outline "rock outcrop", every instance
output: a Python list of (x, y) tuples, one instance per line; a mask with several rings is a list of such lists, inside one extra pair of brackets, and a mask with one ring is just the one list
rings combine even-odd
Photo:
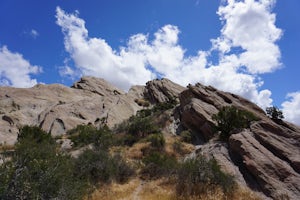
[[(219, 91), (212, 87), (207, 87), (200, 84), (193, 86), (189, 85), (187, 90), (183, 91), (180, 95), (180, 100), (181, 122), (184, 127), (191, 130), (202, 139), (196, 153), (215, 158), (224, 170), (235, 176), (240, 185), (246, 185), (256, 191), (263, 192), (264, 198), (281, 199), (300, 199), (300, 173), (299, 169), (300, 155), (300, 127), (279, 120), (275, 122), (268, 118), (261, 108), (247, 100), (234, 94)], [(212, 130), (215, 123), (212, 119), (212, 115), (217, 113), (223, 106), (230, 106), (234, 106), (242, 110), (246, 110), (254, 114), (259, 120), (252, 123), (248, 129), (241, 130), (230, 136), (228, 144), (214, 139), (209, 140), (214, 134)]]
[(5, 87), (0, 87), (0, 143), (13, 144), (16, 140), (19, 128), (25, 125), (35, 125), (40, 127), (53, 135), (60, 135), (80, 124), (91, 124), (98, 126), (105, 124), (111, 128), (135, 114), (139, 110), (145, 108), (135, 102), (138, 99), (146, 99), (146, 101), (150, 101), (161, 102), (167, 101), (170, 98), (176, 97), (184, 88), (166, 79), (150, 81), (146, 86), (133, 86), (127, 93), (115, 87), (103, 79), (91, 77), (83, 77), (70, 88), (59, 84), (45, 85), (40, 84), (28, 89)]
[(165, 78), (164, 78), (160, 80), (157, 79), (152, 81), (147, 82), (146, 85), (144, 93), (145, 98), (149, 100), (152, 103), (158, 103), (170, 101), (170, 100), (178, 98), (179, 94), (185, 90), (185, 88), (177, 84), (176, 84), (169, 80)]
[(79, 124), (92, 124), (98, 126), (102, 123), (104, 123), (111, 127), (135, 114), (137, 110), (142, 109), (133, 100), (139, 96), (138, 91), (131, 91), (130, 95), (114, 87), (104, 80), (91, 77), (83, 77), (80, 81), (76, 82), (71, 88), (58, 84), (48, 85), (37, 85), (32, 88), (26, 89), (4, 87), (0, 87), (0, 139), (1, 143), (5, 143), (11, 144), (15, 142), (19, 128), (24, 125), (35, 125), (54, 135), (60, 135), (66, 133), (66, 131), (75, 127)]
[[(127, 92), (122, 91), (102, 79), (90, 77), (83, 77), (70, 88), (59, 84), (47, 85), (37, 85), (33, 88), (25, 89), (5, 87), (0, 87), (0, 143), (13, 144), (16, 140), (19, 128), (25, 125), (35, 125), (54, 135), (60, 135), (80, 124), (92, 124), (98, 127), (105, 124), (112, 127), (133, 115), (139, 110), (160, 103), (179, 99), (180, 105), (169, 112), (171, 126), (165, 129), (174, 134), (179, 133), (181, 128), (189, 130), (198, 137), (196, 154), (201, 154), (215, 158), (224, 170), (236, 177), (237, 182), (241, 185), (262, 193), (264, 198), (282, 199), (287, 198), (296, 200), (300, 198), (300, 127), (280, 120), (276, 121), (269, 119), (261, 108), (244, 98), (230, 93), (220, 91), (210, 86), (204, 86), (200, 84), (190, 85), (186, 88), (176, 84), (167, 79), (149, 81), (145, 86), (134, 86)], [(212, 118), (223, 106), (234, 106), (239, 109), (248, 111), (254, 114), (259, 120), (251, 123), (249, 128), (238, 130), (230, 137), (228, 142), (219, 141), (215, 136), (213, 129), (215, 122)]]

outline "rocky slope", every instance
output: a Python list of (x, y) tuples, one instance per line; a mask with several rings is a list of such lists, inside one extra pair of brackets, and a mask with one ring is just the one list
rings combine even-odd
[[(126, 93), (108, 83), (104, 80), (91, 77), (83, 77), (70, 88), (58, 84), (50, 85), (38, 85), (32, 88), (24, 89), (5, 87), (0, 87), (0, 143), (12, 144), (16, 141), (18, 130), (22, 125), (37, 125), (53, 135), (60, 135), (80, 124), (91, 124), (98, 126), (105, 124), (112, 127), (133, 115), (139, 110), (157, 103), (176, 99), (180, 102), (173, 112), (170, 128), (170, 133), (178, 133), (184, 129), (189, 129), (198, 137), (196, 154), (203, 154), (215, 158), (223, 169), (235, 176), (239, 184), (263, 193), (263, 198), (283, 199), (281, 198), (300, 199), (300, 127), (286, 122), (275, 122), (268, 118), (263, 110), (256, 105), (245, 99), (236, 95), (220, 91), (212, 87), (208, 87), (198, 84), (185, 88), (174, 83), (167, 79), (149, 81), (145, 86), (134, 86)], [(212, 115), (217, 113), (222, 107), (232, 105), (240, 109), (250, 111), (260, 119), (251, 123), (250, 128), (238, 131), (230, 137), (228, 143), (221, 142), (216, 139), (212, 130), (215, 123), (212, 119)]]
[(170, 98), (177, 97), (184, 88), (166, 79), (151, 81), (145, 86), (134, 86), (127, 93), (113, 86), (104, 80), (92, 77), (83, 77), (70, 88), (59, 84), (47, 85), (37, 85), (32, 88), (25, 89), (6, 87), (0, 87), (0, 143), (13, 144), (16, 140), (19, 128), (25, 125), (35, 125), (40, 127), (53, 135), (60, 135), (80, 124), (92, 124), (96, 126), (103, 124), (113, 127), (136, 113), (136, 111), (142, 109), (144, 105), (139, 104), (139, 101), (147, 102), (146, 97), (154, 103), (166, 101)]
[[(264, 112), (259, 107), (247, 100), (236, 95), (219, 91), (212, 87), (206, 87), (200, 84), (194, 86), (188, 86), (188, 89), (180, 94), (180, 101), (181, 123), (187, 128), (191, 129), (194, 133), (198, 135), (202, 142), (197, 151), (199, 153), (216, 158), (219, 164), (228, 172), (234, 175), (237, 179), (239, 184), (248, 186), (254, 190), (264, 192), (265, 198), (270, 197), (274, 199), (300, 199), (300, 173), (299, 169), (300, 155), (300, 127), (284, 122), (276, 123), (267, 117)], [(260, 120), (252, 122), (249, 129), (241, 130), (229, 138), (228, 144), (213, 139), (208, 141), (213, 135), (212, 129), (214, 122), (212, 119), (212, 115), (218, 112), (222, 106), (232, 105), (240, 109), (249, 111), (256, 115)]]

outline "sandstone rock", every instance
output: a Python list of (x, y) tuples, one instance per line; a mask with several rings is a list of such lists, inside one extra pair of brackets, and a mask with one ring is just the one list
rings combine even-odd
[[(189, 85), (187, 90), (183, 91), (179, 96), (180, 100), (180, 106), (181, 122), (184, 127), (191, 130), (203, 140), (198, 143), (200, 144), (197, 153), (205, 155), (209, 157), (214, 157), (225, 171), (235, 176), (239, 184), (248, 186), (257, 191), (261, 191), (266, 195), (264, 199), (269, 197), (277, 199), (288, 197), (291, 199), (299, 199), (300, 195), (300, 153), (300, 128), (292, 124), (279, 120), (275, 122), (268, 118), (263, 110), (253, 103), (243, 98), (233, 94), (220, 91), (210, 86), (207, 87), (197, 83), (195, 86)], [(212, 115), (218, 113), (220, 109), (225, 106), (234, 106), (239, 109), (249, 111), (259, 118), (259, 121), (252, 123), (249, 130), (245, 130), (230, 137), (229, 146), (214, 139), (208, 140), (214, 137), (212, 129), (215, 123), (212, 119)]]
[[(148, 101), (152, 104), (166, 102), (179, 97), (180, 105), (172, 111), (163, 113), (170, 119), (155, 119), (165, 121), (164, 133), (176, 134), (183, 127), (190, 130), (200, 138), (197, 154), (202, 154), (210, 157), (214, 157), (225, 171), (235, 176), (240, 185), (249, 187), (255, 190), (264, 192), (266, 196), (276, 199), (287, 197), (291, 199), (299, 199), (300, 195), (300, 127), (283, 121), (273, 121), (266, 116), (263, 110), (256, 105), (245, 99), (236, 95), (220, 91), (210, 86), (206, 87), (200, 84), (190, 85), (186, 88), (174, 83), (167, 79), (149, 81), (145, 86), (133, 86), (127, 93), (113, 86), (104, 80), (91, 77), (83, 77), (70, 88), (58, 84), (46, 85), (39, 84), (32, 88), (24, 89), (5, 87), (0, 87), (0, 143), (12, 144), (16, 141), (19, 128), (25, 125), (35, 125), (54, 135), (61, 135), (80, 124), (92, 124), (98, 127), (105, 124), (112, 127), (135, 114), (139, 110), (146, 107), (137, 100)], [(218, 113), (221, 107), (233, 105), (240, 109), (249, 111), (258, 117), (259, 121), (253, 122), (248, 129), (238, 132), (230, 137), (229, 144), (218, 141), (214, 136), (212, 128), (215, 123), (212, 119), (212, 115)], [(70, 148), (70, 140), (61, 140), (62, 144), (66, 149)]]
[[(230, 137), (229, 143), (231, 154), (235, 156), (236, 162), (241, 168), (245, 167), (244, 176), (247, 172), (253, 179), (251, 184), (257, 184), (258, 188), (262, 190), (266, 195), (276, 199), (287, 196), (291, 199), (298, 199), (300, 195), (300, 175), (285, 161), (277, 157), (270, 151), (257, 141), (250, 131), (246, 130), (238, 134), (235, 134)], [(250, 179), (246, 180), (250, 182)], [(252, 183), (254, 179), (255, 183)]]
[(255, 123), (251, 125), (251, 130), (254, 134), (255, 138), (266, 148), (276, 156), (284, 161), (288, 162), (291, 166), (296, 172), (300, 173), (300, 131), (296, 132), (296, 129), (291, 129), (285, 126), (281, 126), (269, 120), (270, 121), (262, 121)]
[(25, 125), (35, 125), (40, 127), (53, 135), (61, 135), (80, 124), (92, 124), (96, 126), (107, 125), (111, 128), (132, 116), (139, 110), (144, 108), (135, 102), (136, 99), (146, 99), (146, 97), (151, 96), (158, 101), (165, 101), (169, 98), (176, 97), (184, 88), (166, 79), (159, 81), (148, 82), (148, 89), (144, 86), (133, 86), (127, 93), (113, 86), (109, 83), (102, 79), (91, 77), (83, 77), (70, 88), (59, 84), (45, 85), (39, 84), (31, 88), (25, 89), (6, 87), (0, 87), (0, 143), (5, 143), (12, 144), (16, 141), (18, 129)]
[(210, 86), (204, 86), (199, 83), (194, 86), (189, 85), (187, 90), (184, 91), (179, 95), (181, 111), (181, 122), (186, 128), (191, 129), (198, 133), (199, 137), (206, 141), (213, 137), (213, 133), (212, 128), (215, 122), (212, 120), (212, 116), (217, 113), (223, 107), (232, 105), (242, 110), (246, 110), (254, 113), (257, 117), (262, 118), (266, 118), (264, 111), (256, 105), (247, 100), (243, 98), (233, 94), (220, 91)]
[(71, 89), (60, 84), (47, 85), (37, 85), (33, 88), (25, 89), (5, 87), (0, 87), (0, 142), (12, 144), (16, 141), (18, 130), (22, 125), (35, 125), (40, 127), (53, 135), (60, 135), (80, 124), (93, 124), (98, 126), (105, 122), (110, 128), (135, 114), (137, 110), (142, 109), (133, 100), (140, 95), (138, 91), (131, 91), (129, 95), (111, 85), (102, 79), (90, 77), (83, 77), (79, 82), (75, 83)]
[(166, 102), (170, 100), (175, 98), (175, 100), (184, 89), (185, 91), (185, 88), (165, 78), (164, 78), (160, 80), (157, 79), (152, 81), (147, 82), (146, 85), (144, 95), (151, 103), (157, 103)]

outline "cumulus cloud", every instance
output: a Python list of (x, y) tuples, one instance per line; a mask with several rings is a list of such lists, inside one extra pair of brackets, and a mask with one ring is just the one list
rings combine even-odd
[[(154, 40), (149, 40), (148, 34), (135, 34), (129, 38), (126, 45), (115, 51), (103, 38), (92, 38), (88, 36), (88, 31), (85, 26), (85, 21), (78, 16), (78, 12), (70, 14), (57, 7), (56, 12), (57, 24), (61, 27), (64, 34), (64, 40), (65, 48), (74, 62), (76, 68), (72, 69), (69, 67), (64, 69), (65, 73), (76, 71), (81, 75), (91, 75), (101, 77), (111, 82), (126, 91), (131, 85), (142, 84), (156, 77), (165, 77), (182, 85), (199, 82), (207, 85), (211, 85), (223, 90), (236, 93), (250, 99), (263, 107), (270, 106), (272, 102), (270, 90), (259, 90), (263, 83), (258, 74), (272, 72), (280, 67), (280, 51), (275, 42), (281, 37), (281, 30), (275, 26), (275, 14), (270, 13), (275, 1), (269, 0), (262, 0), (258, 1), (250, 0), (241, 1), (229, 0), (223, 2), (217, 13), (220, 17), (223, 27), (218, 38), (211, 40), (213, 47), (209, 50), (199, 50), (197, 54), (192, 56), (187, 56), (184, 49), (179, 43), (180, 29), (176, 26), (168, 24), (160, 28), (154, 35)], [(210, 59), (213, 52), (217, 52), (219, 56), (216, 64), (211, 64)]]
[(287, 99), (286, 101), (282, 103), (283, 112), (285, 119), (289, 121), (297, 124), (300, 125), (300, 91), (292, 93), (290, 93), (287, 95)]
[(1, 85), (17, 87), (31, 87), (37, 84), (37, 80), (30, 77), (31, 74), (36, 74), (42, 71), (42, 68), (38, 66), (32, 65), (28, 62), (30, 61), (25, 60), (21, 54), (12, 52), (8, 50), (9, 49), (5, 46), (4, 46), (0, 48), (0, 83)]
[(269, 12), (271, 8), (274, 5), (275, 1), (271, 0), (248, 0), (242, 1), (228, 0), (228, 3), (224, 6), (220, 6), (218, 12), (217, 12), (224, 24), (224, 25), (221, 31), (221, 36), (215, 40), (212, 40), (216, 49), (220, 50), (223, 54), (230, 53), (231, 48), (238, 47), (242, 49), (242, 52), (238, 54), (240, 63), (239, 64), (246, 67), (246, 68), (249, 73), (256, 74), (271, 72), (277, 69), (281, 66), (280, 59), (280, 51), (278, 47), (275, 43), (281, 36), (282, 31), (275, 26), (276, 15)]

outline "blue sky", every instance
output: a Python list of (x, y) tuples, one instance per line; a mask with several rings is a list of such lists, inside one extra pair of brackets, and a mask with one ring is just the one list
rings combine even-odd
[(299, 79), (300, 69), (298, 63), (300, 39), (300, 0), (294, 0), (146, 0), (131, 0), (127, 1), (117, 0), (105, 0), (72, 1), (54, 0), (48, 1), (26, 0), (0, 0), (0, 84), (17, 87), (30, 87), (37, 83), (61, 83), (69, 86), (83, 75), (92, 75), (104, 78), (123, 89), (128, 90), (132, 84), (145, 84), (148, 80), (158, 77), (166, 77), (182, 85), (199, 82), (208, 85), (213, 85), (219, 89), (239, 94), (253, 101), (262, 107), (276, 105), (282, 109), (287, 120), (300, 124), (300, 96)]

